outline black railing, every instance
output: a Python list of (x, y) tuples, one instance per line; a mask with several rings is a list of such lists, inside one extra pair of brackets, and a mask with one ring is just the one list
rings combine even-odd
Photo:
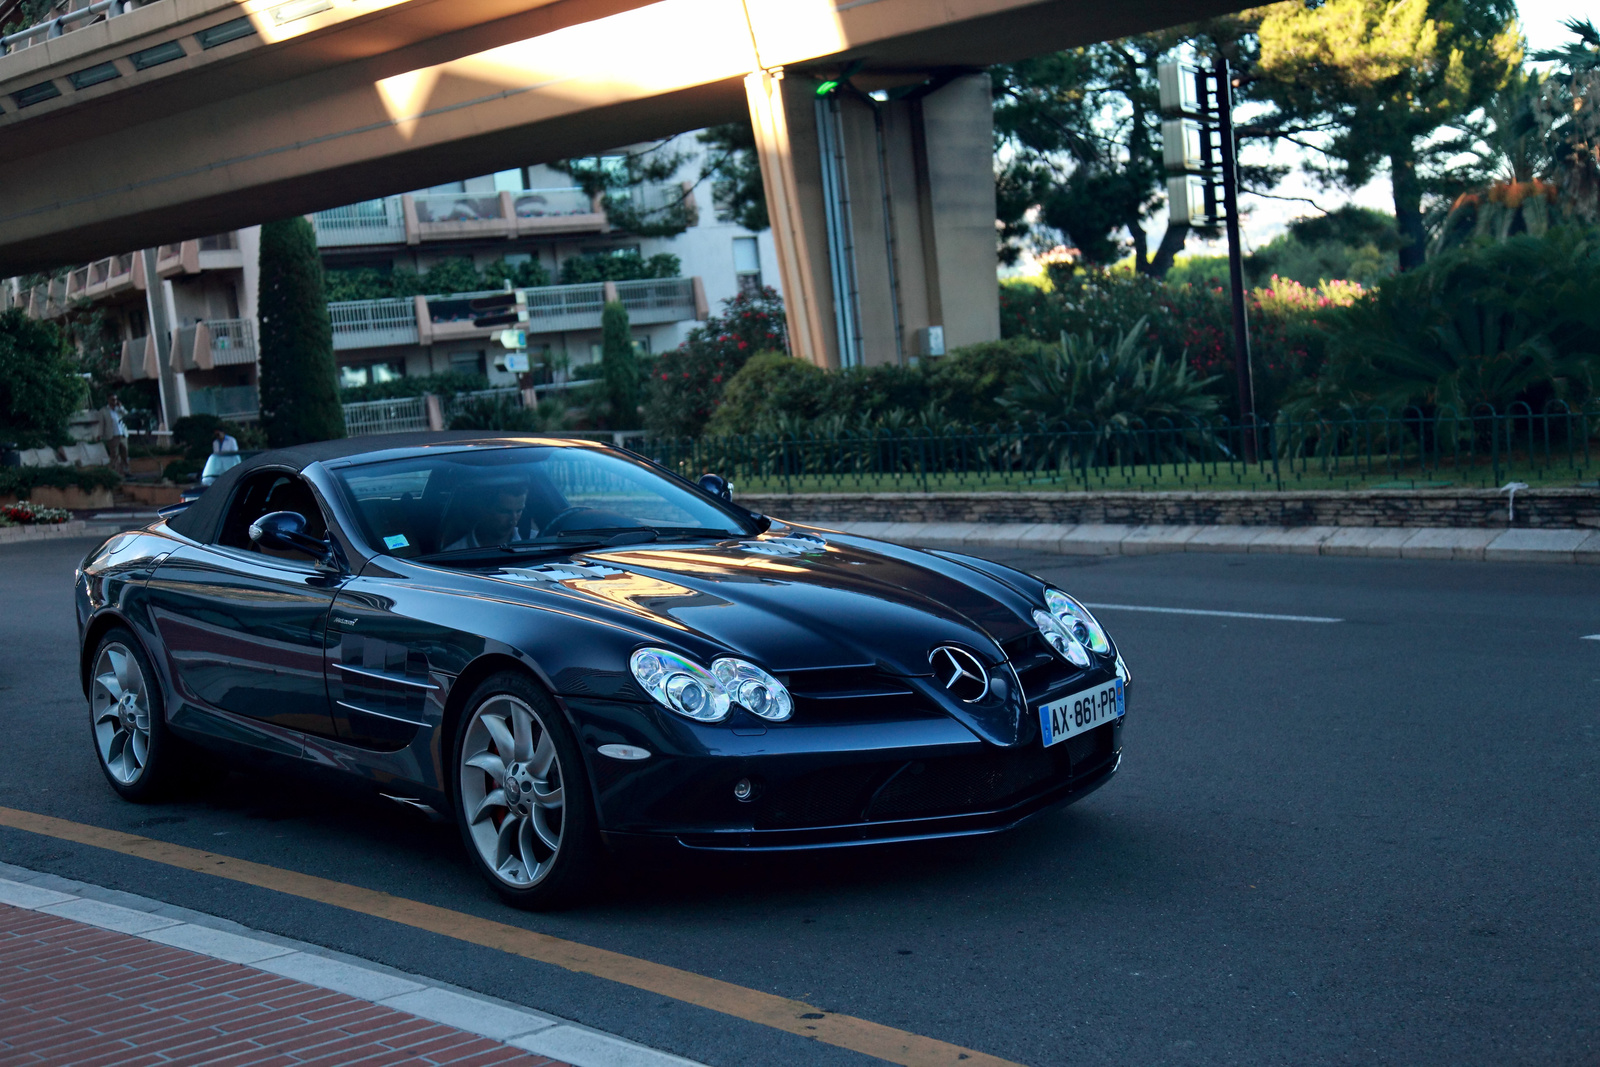
[(1224, 419), (1146, 424), (1136, 419), (1050, 430), (1018, 429), (955, 433), (880, 430), (825, 436), (787, 434), (641, 440), (629, 447), (689, 477), (713, 470), (736, 482), (742, 492), (1186, 489), (1406, 488), (1453, 485), (1499, 486), (1510, 479), (1536, 484), (1573, 484), (1596, 473), (1590, 440), (1600, 427), (1600, 410), (1574, 410), (1556, 401), (1538, 413), (1520, 403), (1501, 413), (1485, 406), (1464, 415), (1455, 411), (1350, 412), (1242, 426)]

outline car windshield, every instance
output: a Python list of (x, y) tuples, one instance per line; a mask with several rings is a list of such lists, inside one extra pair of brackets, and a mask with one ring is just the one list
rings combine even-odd
[(404, 558), (431, 556), (470, 558), (484, 550), (532, 548), (565, 542), (592, 543), (628, 533), (662, 539), (691, 536), (731, 537), (750, 534), (749, 522), (691, 488), (642, 463), (589, 447), (546, 445), (448, 452), (341, 468), (334, 472), (354, 507), (368, 544), (383, 553)]
[(242, 462), (244, 457), (239, 452), (227, 452), (225, 453), (214, 453), (207, 458), (200, 475), (200, 480), (203, 485), (209, 486), (218, 476)]

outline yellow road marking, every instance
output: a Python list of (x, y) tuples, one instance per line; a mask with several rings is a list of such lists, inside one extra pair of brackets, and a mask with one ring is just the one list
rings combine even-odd
[(820, 1011), (808, 1004), (668, 966), (366, 888), (117, 831), (0, 806), (0, 825), (261, 887), (383, 919), (641, 989), (735, 1017), (909, 1067), (1021, 1067), (1013, 1062), (856, 1017)]

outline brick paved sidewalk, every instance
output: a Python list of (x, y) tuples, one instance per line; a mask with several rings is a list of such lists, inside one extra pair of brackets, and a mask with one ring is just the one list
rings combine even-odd
[(0, 904), (0, 1065), (116, 1065), (120, 1067), (191, 1064), (264, 1065), (336, 1064), (549, 1067), (557, 1062), (416, 1016), (255, 969), (38, 912)]

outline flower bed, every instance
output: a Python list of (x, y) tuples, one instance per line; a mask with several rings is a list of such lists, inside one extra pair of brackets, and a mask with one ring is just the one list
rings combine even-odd
[(72, 516), (70, 511), (60, 508), (38, 507), (26, 499), (17, 503), (0, 506), (0, 526), (57, 524), (71, 520)]

